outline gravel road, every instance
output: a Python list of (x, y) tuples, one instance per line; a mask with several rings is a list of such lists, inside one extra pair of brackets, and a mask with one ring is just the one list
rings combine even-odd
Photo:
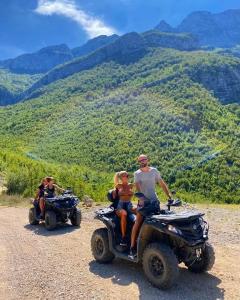
[(206, 212), (206, 217), (210, 223), (210, 242), (214, 245), (216, 253), (216, 261), (213, 270), (206, 274), (191, 274), (184, 266), (180, 264), (180, 276), (178, 281), (172, 289), (167, 291), (161, 291), (151, 286), (145, 278), (141, 267), (121, 260), (116, 260), (110, 265), (100, 265), (93, 260), (90, 249), (90, 241), (92, 232), (103, 224), (93, 219), (93, 213), (90, 209), (83, 212), (83, 219), (80, 230), (67, 224), (51, 232), (47, 232), (43, 225), (34, 226), (28, 225), (28, 210), (24, 208), (0, 207), (0, 300), (17, 299), (72, 299), (144, 299), (185, 300), (192, 299), (197, 300), (240, 299), (240, 268), (239, 264), (240, 258), (240, 208), (236, 209), (204, 206), (200, 208)]

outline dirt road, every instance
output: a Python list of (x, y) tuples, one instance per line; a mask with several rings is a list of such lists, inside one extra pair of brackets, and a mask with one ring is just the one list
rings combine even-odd
[(240, 210), (220, 208), (204, 208), (211, 227), (210, 240), (214, 245), (216, 253), (216, 262), (212, 271), (207, 274), (191, 274), (184, 266), (180, 265), (180, 276), (176, 285), (170, 291), (161, 291), (151, 286), (146, 279), (140, 267), (117, 259), (113, 264), (105, 265), (100, 265), (93, 260), (90, 249), (90, 243), (91, 235), (94, 229), (103, 225), (97, 221), (93, 220), (93, 213), (88, 211), (83, 213), (83, 221), (80, 229), (75, 229), (69, 225), (59, 228), (52, 232), (47, 232), (43, 225), (35, 226), (28, 225), (28, 210), (24, 208), (14, 208), (0, 207), (0, 300), (17, 299), (122, 299), (144, 299), (185, 300), (192, 299), (197, 300), (240, 299), (240, 251), (239, 247), (240, 237)]

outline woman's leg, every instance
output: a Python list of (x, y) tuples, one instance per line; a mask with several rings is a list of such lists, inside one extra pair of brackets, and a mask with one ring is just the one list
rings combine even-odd
[(139, 230), (143, 222), (143, 216), (141, 214), (137, 213), (136, 218), (136, 220), (132, 229), (131, 238), (131, 249), (133, 249), (135, 245)]
[(124, 239), (126, 236), (127, 220), (127, 212), (123, 209), (119, 210), (117, 210), (116, 213), (120, 219), (121, 221), (121, 230), (122, 238)]

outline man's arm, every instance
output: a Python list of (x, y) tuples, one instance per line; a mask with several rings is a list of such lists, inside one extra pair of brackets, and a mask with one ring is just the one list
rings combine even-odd
[(172, 194), (169, 189), (167, 185), (163, 179), (160, 179), (159, 182), (159, 184), (162, 189), (168, 198), (172, 198)]

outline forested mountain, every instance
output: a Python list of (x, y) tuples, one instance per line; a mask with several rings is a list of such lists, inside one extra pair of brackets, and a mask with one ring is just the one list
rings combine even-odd
[[(12, 106), (2, 107), (0, 111), (1, 162), (0, 171), (6, 171), (11, 192), (15, 192), (14, 187), (18, 187), (17, 193), (31, 194), (30, 182), (36, 184), (43, 174), (51, 174), (56, 176), (61, 184), (80, 188), (79, 193), (88, 193), (96, 199), (102, 199), (107, 188), (111, 188), (111, 177), (114, 171), (126, 169), (132, 172), (137, 168), (136, 158), (141, 152), (149, 154), (152, 164), (160, 169), (163, 176), (170, 185), (178, 190), (186, 197), (190, 197), (192, 201), (204, 198), (214, 201), (234, 202), (238, 203), (240, 198), (240, 159), (239, 154), (240, 134), (239, 130), (240, 118), (238, 82), (240, 59), (204, 51), (183, 51), (151, 45), (147, 47), (143, 35), (134, 34), (134, 44), (132, 33), (123, 39), (119, 39), (105, 48), (100, 49), (81, 60), (75, 60), (50, 71), (44, 78), (52, 78), (51, 72), (68, 69), (71, 64), (85, 63), (88, 67), (79, 69), (35, 87), (30, 99)], [(87, 65), (88, 59), (93, 59), (97, 52), (100, 58), (97, 64)], [(126, 43), (127, 37), (131, 37), (130, 42)], [(103, 56), (107, 54), (115, 54), (111, 56)]]
[(232, 9), (223, 12), (214, 14), (207, 11), (198, 11), (194, 12), (189, 15), (175, 28), (172, 27), (164, 21), (161, 21), (155, 28), (159, 30), (165, 32), (186, 32), (191, 33), (196, 36), (199, 40), (200, 44), (205, 46), (222, 47), (232, 47), (240, 43), (240, 9)]
[(11, 71), (15, 73), (26, 74), (31, 74), (44, 73), (56, 66), (56, 65), (61, 64), (73, 58), (71, 51), (66, 44), (51, 46), (43, 48), (38, 51), (34, 53), (28, 54), (24, 54), (12, 59), (10, 59), (0, 62), (0, 66)]

